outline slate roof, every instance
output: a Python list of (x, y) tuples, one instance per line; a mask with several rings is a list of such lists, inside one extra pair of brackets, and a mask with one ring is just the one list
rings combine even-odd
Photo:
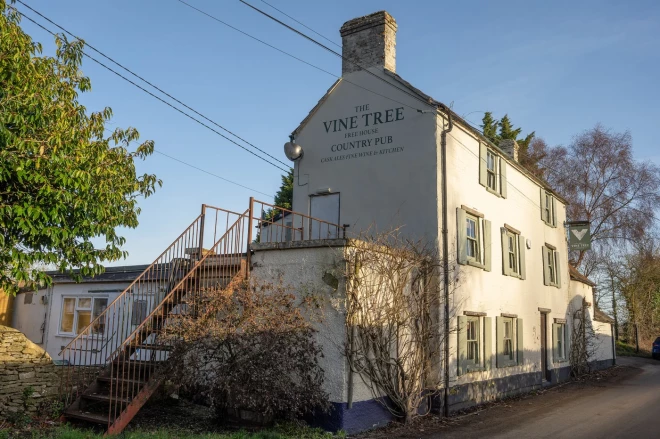
[[(132, 282), (134, 280), (150, 266), (148, 265), (127, 265), (129, 266), (107, 267), (104, 273), (91, 277), (84, 276), (81, 282), (88, 283), (128, 282)], [(45, 273), (52, 277), (54, 284), (58, 284), (75, 283), (75, 280), (71, 278), (68, 274), (57, 271), (48, 271)], [(72, 270), (75, 272), (79, 272), (79, 270)]]
[(571, 265), (569, 265), (569, 271), (571, 280), (575, 280), (583, 283), (593, 287), (597, 285), (591, 280), (587, 277), (580, 273), (579, 272), (576, 268)]
[(594, 320), (602, 323), (606, 323), (613, 324), (615, 323), (614, 319), (605, 313), (596, 306), (594, 308)]

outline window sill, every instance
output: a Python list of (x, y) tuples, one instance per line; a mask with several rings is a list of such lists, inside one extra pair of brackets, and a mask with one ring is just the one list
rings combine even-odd
[(544, 220), (542, 221), (548, 226), (553, 228), (557, 228), (557, 225), (555, 224), (549, 223)]
[(467, 368), (467, 373), (471, 373), (482, 372), (486, 370), (487, 369), (483, 366), (475, 366), (477, 365), (472, 366), (468, 365)]
[(495, 190), (494, 190), (487, 186), (485, 186), (486, 190), (490, 193), (500, 198), (504, 198), (501, 193)]
[(511, 274), (503, 273), (504, 276), (512, 277), (520, 280), (524, 280), (521, 275), (515, 274)]
[(518, 363), (514, 361), (510, 362), (508, 362), (502, 365), (497, 365), (497, 368), (508, 368), (516, 366), (518, 366)]
[(468, 265), (485, 270), (485, 265), (478, 262), (477, 261), (468, 259), (466, 262), (466, 265)]
[[(62, 333), (58, 333), (54, 336), (65, 338), (68, 338), (73, 339), (79, 336), (79, 334)], [(92, 336), (86, 335), (84, 335), (80, 338), (89, 339), (94, 339), (102, 341), (105, 340), (105, 336), (91, 335)]]

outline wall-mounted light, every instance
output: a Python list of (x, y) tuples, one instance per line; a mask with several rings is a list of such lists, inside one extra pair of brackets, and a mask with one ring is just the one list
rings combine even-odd
[(303, 154), (303, 150), (301, 146), (294, 142), (292, 135), (291, 137), (291, 141), (284, 144), (284, 151), (287, 158), (292, 161), (296, 161), (302, 158)]

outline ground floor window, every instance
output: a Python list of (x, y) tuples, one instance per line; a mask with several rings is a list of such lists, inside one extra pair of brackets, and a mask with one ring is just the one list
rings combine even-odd
[(508, 367), (522, 364), (523, 360), (523, 320), (514, 315), (507, 314), (503, 314), (496, 319), (497, 325), (497, 367)]
[(485, 317), (485, 313), (470, 312), (466, 312), (466, 315), (458, 317), (458, 348), (459, 352), (458, 367), (458, 371), (459, 375), (474, 371), (489, 369), (492, 357), (492, 345), (491, 341), (492, 335), (492, 318)]
[(566, 325), (564, 319), (555, 319), (555, 323), (553, 325), (553, 362), (562, 362), (567, 361), (567, 348)]
[[(60, 334), (79, 334), (94, 320), (101, 315), (107, 306), (108, 302), (108, 297), (63, 297), (61, 318), (60, 321)], [(95, 323), (91, 330), (92, 334), (96, 334), (103, 335), (105, 331), (105, 319), (101, 319)]]

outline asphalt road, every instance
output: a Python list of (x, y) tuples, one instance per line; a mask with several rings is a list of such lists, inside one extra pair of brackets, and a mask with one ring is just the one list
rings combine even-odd
[(617, 361), (626, 376), (619, 380), (607, 380), (601, 384), (580, 387), (553, 392), (513, 403), (500, 413), (480, 413), (458, 426), (430, 436), (436, 438), (472, 437), (507, 438), (660, 438), (660, 361), (640, 358), (621, 357)]

